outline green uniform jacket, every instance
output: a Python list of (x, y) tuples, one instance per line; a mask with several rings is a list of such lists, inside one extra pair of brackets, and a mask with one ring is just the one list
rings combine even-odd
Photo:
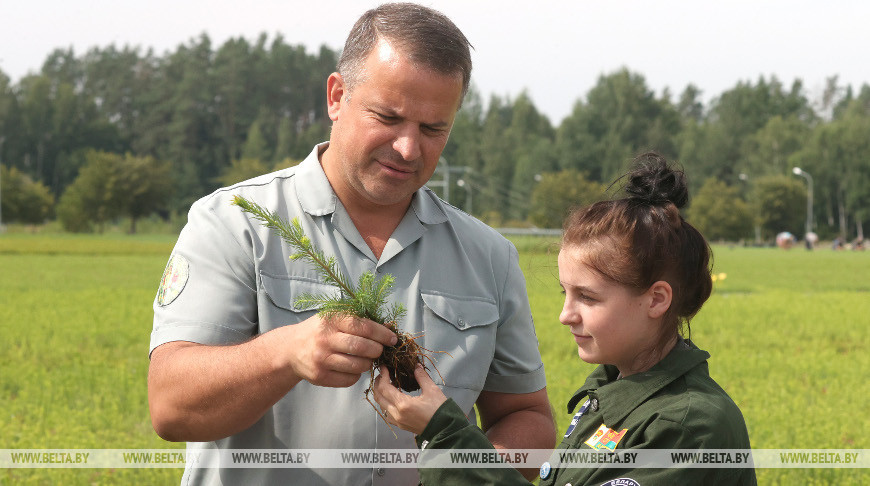
[[(592, 438), (602, 425), (622, 435), (599, 445), (599, 452), (620, 451), (631, 449), (750, 449), (748, 434), (741, 412), (724, 390), (709, 375), (707, 363), (710, 354), (681, 339), (673, 350), (660, 362), (648, 371), (617, 380), (618, 370), (610, 365), (599, 366), (569, 401), (568, 412), (572, 413), (582, 399), (587, 398), (552, 457), (556, 458), (561, 451), (593, 451), (588, 442), (597, 443)], [(749, 468), (667, 468), (663, 469), (643, 468), (628, 469), (606, 468), (550, 468), (549, 464), (543, 464), (540, 485), (601, 485), (605, 484), (646, 485), (757, 485), (754, 469)], [(457, 406), (448, 400), (438, 411), (417, 440), (418, 445), (426, 444), (421, 459), (423, 466), (429, 449), (491, 449), (492, 445), (478, 428), (470, 424)], [(529, 485), (516, 470), (509, 468), (478, 469), (420, 469), (423, 485), (468, 484)]]

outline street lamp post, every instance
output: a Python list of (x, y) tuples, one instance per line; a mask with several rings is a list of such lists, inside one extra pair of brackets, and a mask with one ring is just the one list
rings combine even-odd
[(807, 209), (806, 232), (808, 236), (812, 231), (812, 218), (813, 196), (813, 180), (810, 174), (797, 167), (794, 167), (792, 172), (796, 175), (801, 176), (807, 179), (808, 185)]

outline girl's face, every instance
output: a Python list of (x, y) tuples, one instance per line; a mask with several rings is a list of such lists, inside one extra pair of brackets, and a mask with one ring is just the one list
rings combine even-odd
[(634, 290), (606, 279), (585, 264), (585, 249), (569, 246), (562, 249), (558, 256), (559, 277), (565, 298), (564, 306), (559, 318), (560, 322), (568, 327), (577, 345), (580, 358), (589, 363), (616, 365), (624, 377), (639, 371), (636, 361), (658, 342), (661, 322), (656, 311), (656, 297), (651, 289), (639, 295)]

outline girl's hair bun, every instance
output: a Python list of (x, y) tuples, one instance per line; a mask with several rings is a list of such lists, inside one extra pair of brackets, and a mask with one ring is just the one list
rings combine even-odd
[(684, 171), (670, 166), (665, 158), (655, 152), (647, 152), (635, 158), (633, 169), (626, 175), (628, 180), (625, 189), (630, 201), (655, 206), (663, 206), (670, 202), (678, 208), (682, 208), (688, 203), (688, 191)]

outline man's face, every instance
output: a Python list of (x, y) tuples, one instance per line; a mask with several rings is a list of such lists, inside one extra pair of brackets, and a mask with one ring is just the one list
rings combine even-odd
[(329, 114), (334, 123), (329, 146), (323, 157), (323, 166), (335, 191), (344, 204), (356, 208), (379, 206), (407, 205), (412, 194), (430, 179), (445, 145), (459, 105), (462, 89), (462, 75), (445, 75), (414, 64), (382, 39), (367, 58), (362, 73), (350, 93), (339, 73), (331, 75), (328, 82)]

